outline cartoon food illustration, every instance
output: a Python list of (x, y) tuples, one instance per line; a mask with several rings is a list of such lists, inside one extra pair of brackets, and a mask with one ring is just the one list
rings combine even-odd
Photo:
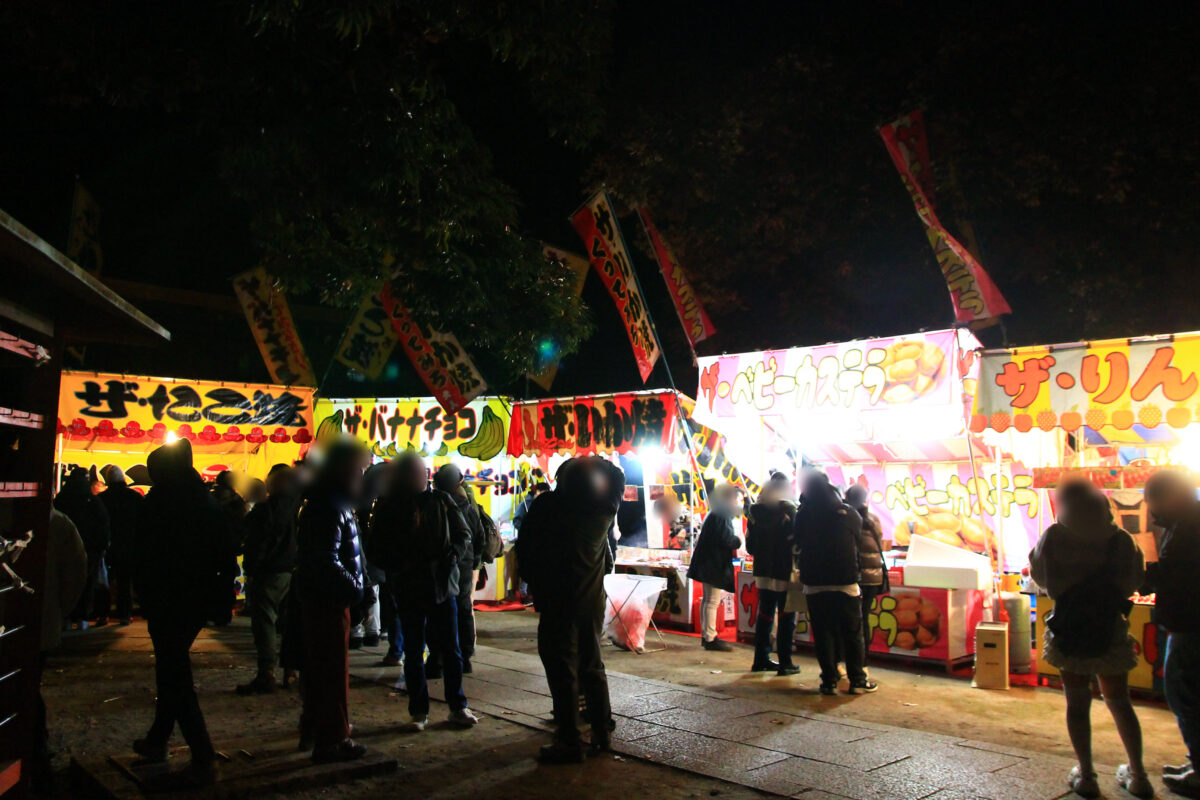
[(945, 356), (941, 349), (931, 343), (918, 340), (900, 340), (886, 347), (886, 355), (878, 365), (884, 370), (887, 380), (881, 396), (884, 402), (896, 404), (909, 402), (932, 390), (944, 374)]
[(957, 515), (948, 509), (930, 506), (926, 515), (920, 516), (913, 515), (899, 519), (893, 531), (893, 544), (902, 548), (910, 545), (912, 535), (920, 535), (942, 543), (980, 553), (988, 553), (991, 530), (975, 518)]
[(941, 611), (933, 602), (915, 592), (896, 592), (891, 595), (896, 602), (894, 613), (898, 632), (892, 644), (895, 649), (914, 650), (931, 647), (938, 641), (940, 634)]
[(484, 407), (475, 437), (458, 447), (459, 454), (469, 458), (485, 461), (494, 458), (503, 450), (507, 440), (504, 421), (492, 411), (491, 407)]
[(344, 412), (339, 409), (332, 414), (321, 421), (317, 429), (316, 436), (317, 443), (326, 443), (338, 437), (342, 431), (342, 424)]

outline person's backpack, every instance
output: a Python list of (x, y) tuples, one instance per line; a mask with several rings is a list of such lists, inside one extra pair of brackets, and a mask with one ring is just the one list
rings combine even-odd
[(1113, 562), (1119, 545), (1119, 536), (1128, 535), (1118, 531), (1111, 536), (1106, 548), (1106, 556), (1103, 564), (1055, 600), (1054, 608), (1047, 617), (1046, 623), (1054, 638), (1055, 645), (1062, 654), (1074, 658), (1094, 658), (1102, 656), (1112, 644), (1115, 619), (1129, 614), (1132, 604), (1128, 597), (1123, 597), (1114, 579), (1115, 566)]
[(484, 532), (484, 540), (481, 555), (484, 563), (492, 563), (504, 553), (504, 541), (494, 520), (484, 511), (482, 507), (477, 505), (477, 509)]

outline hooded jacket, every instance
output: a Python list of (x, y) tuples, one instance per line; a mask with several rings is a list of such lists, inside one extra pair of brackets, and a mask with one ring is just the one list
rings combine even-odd
[(733, 519), (729, 514), (714, 510), (707, 515), (701, 528), (688, 571), (688, 577), (694, 581), (718, 587), (728, 592), (735, 592), (736, 586), (732, 560), (741, 544), (741, 539), (736, 535)]
[(848, 586), (858, 584), (861, 574), (859, 550), (862, 522), (858, 513), (838, 499), (830, 490), (828, 497), (804, 497), (797, 512), (794, 525), (794, 538), (798, 552), (801, 580), (807, 586)]
[(385, 494), (376, 504), (372, 517), (372, 539), (376, 562), (387, 571), (389, 583), (401, 601), (428, 608), (458, 596), (460, 589), (460, 562), (464, 572), (471, 567), (467, 561), (472, 533), (453, 499), (445, 492), (429, 488), (416, 494), (398, 490)]
[(785, 500), (762, 502), (750, 506), (746, 544), (748, 552), (754, 557), (753, 571), (755, 576), (786, 581), (790, 580), (794, 562), (793, 553), (793, 522), (796, 512), (795, 504)]

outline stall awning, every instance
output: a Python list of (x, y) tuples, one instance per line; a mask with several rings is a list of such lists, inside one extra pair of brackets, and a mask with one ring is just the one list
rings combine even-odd
[(1109, 440), (1127, 441), (1135, 429), (1152, 430), (1162, 425), (1180, 430), (1200, 418), (1200, 332), (984, 351), (970, 430), (979, 432), (989, 428), (1001, 432), (1012, 429), (1022, 433), (1038, 428), (1047, 432), (1059, 428), (1072, 432), (1087, 427)]

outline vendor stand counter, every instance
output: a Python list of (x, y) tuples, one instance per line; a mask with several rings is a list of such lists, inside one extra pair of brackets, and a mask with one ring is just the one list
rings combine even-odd
[[(658, 625), (700, 632), (699, 606), (702, 598), (702, 587), (687, 578), (687, 567), (677, 558), (655, 558), (654, 553), (670, 552), (678, 555), (679, 551), (662, 551), (648, 550), (643, 557), (623, 555), (616, 560), (615, 571), (619, 573), (661, 576), (667, 580), (667, 587), (660, 595), (652, 618)], [(725, 624), (733, 625), (737, 614), (733, 597), (726, 593), (723, 601), (724, 613), (719, 615)]]
[[(1163, 692), (1163, 673), (1166, 645), (1167, 631), (1156, 623), (1154, 602), (1142, 599), (1135, 602), (1129, 616), (1130, 632), (1136, 641), (1137, 664), (1129, 674), (1128, 682), (1131, 688), (1161, 696)], [(1036, 640), (1040, 645), (1045, 629), (1046, 619), (1054, 607), (1054, 599), (1040, 594), (1037, 598), (1036, 611)], [(1059, 671), (1039, 657), (1037, 661), (1037, 672), (1039, 680), (1059, 680)]]
[[(974, 629), (983, 618), (983, 591), (971, 589), (946, 589), (904, 586), (904, 568), (889, 569), (890, 593), (874, 598), (870, 620), (871, 624), (870, 653), (944, 665), (948, 672), (974, 659)], [(752, 643), (758, 608), (758, 595), (750, 569), (739, 571), (737, 586), (737, 622), (739, 639)], [(801, 619), (796, 626), (796, 643), (812, 644), (812, 633), (807, 619)]]

